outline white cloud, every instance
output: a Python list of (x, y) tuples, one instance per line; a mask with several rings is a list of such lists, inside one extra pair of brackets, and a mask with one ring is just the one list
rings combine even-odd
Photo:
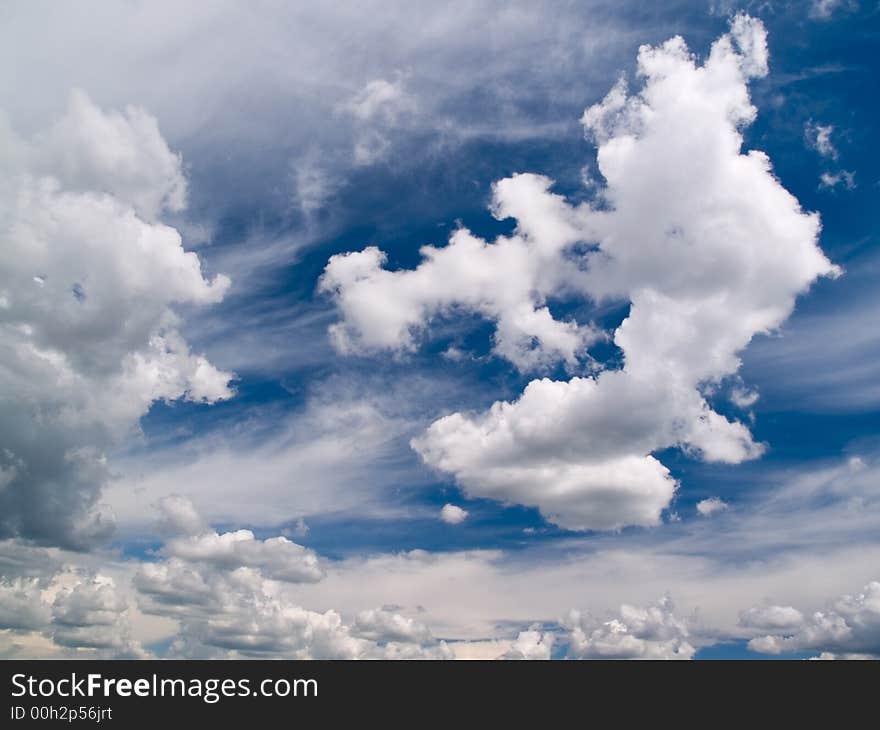
[(428, 627), (424, 624), (410, 617), (404, 616), (394, 611), (382, 608), (366, 610), (359, 613), (356, 618), (353, 629), (356, 635), (381, 643), (394, 642), (423, 643), (431, 641), (433, 637)]
[[(871, 581), (857, 595), (844, 595), (835, 600), (827, 610), (817, 611), (806, 617), (800, 616), (801, 621), (792, 621), (783, 626), (768, 626), (767, 629), (778, 629), (773, 633), (753, 638), (749, 643), (749, 648), (760, 653), (774, 654), (810, 650), (821, 651), (826, 659), (838, 655), (845, 657), (849, 655), (880, 656), (880, 582)], [(797, 611), (790, 608), (772, 607), (776, 610)]]
[(834, 125), (825, 125), (809, 120), (805, 126), (805, 137), (808, 145), (817, 151), (821, 156), (832, 159), (838, 159), (839, 153), (830, 138), (834, 130)]
[(569, 657), (581, 659), (597, 658), (610, 659), (692, 659), (697, 650), (688, 642), (689, 633), (686, 623), (674, 615), (674, 607), (670, 599), (667, 597), (656, 603), (645, 607), (622, 605), (618, 616), (602, 622), (574, 610), (569, 613), (567, 623), (571, 631), (569, 638)]
[(123, 115), (98, 109), (83, 93), (73, 93), (65, 115), (47, 132), (24, 141), (0, 121), (0, 239), (5, 253), (0, 268), (0, 293), (3, 301), (0, 392), (3, 404), (0, 426), (4, 444), (4, 460), (18, 465), (15, 475), (0, 493), (0, 533), (21, 535), (56, 544), (89, 544), (112, 530), (112, 515), (97, 510), (101, 487), (109, 475), (103, 451), (133, 430), (154, 401), (182, 399), (209, 403), (230, 397), (230, 374), (219, 371), (202, 356), (191, 352), (178, 330), (177, 304), (209, 304), (220, 300), (230, 281), (223, 276), (205, 279), (196, 253), (185, 251), (178, 231), (156, 220), (164, 210), (179, 210), (186, 201), (180, 158), (169, 150), (152, 116), (132, 106)]
[(131, 638), (128, 620), (128, 607), (126, 602), (118, 593), (113, 579), (100, 575), (84, 577), (71, 586), (61, 587), (53, 602), (51, 635), (55, 644), (74, 649), (89, 649), (109, 652), (113, 657), (145, 658), (146, 654), (139, 644)]
[(841, 170), (834, 173), (826, 171), (820, 174), (820, 187), (832, 189), (842, 184), (847, 190), (853, 190), (856, 186), (854, 173), (846, 170)]
[(376, 247), (331, 257), (320, 283), (320, 289), (333, 295), (344, 321), (331, 327), (332, 340), (340, 352), (368, 352), (385, 349), (403, 353), (416, 348), (416, 337), (431, 320), (459, 309), (476, 312), (496, 323), (494, 351), (524, 371), (544, 369), (561, 360), (571, 368), (599, 336), (592, 326), (554, 319), (545, 300), (552, 294), (562, 294), (578, 275), (562, 264), (566, 249), (581, 239), (583, 210), (569, 208), (561, 197), (549, 192), (550, 179), (534, 175), (520, 175), (498, 182), (493, 188), (492, 213), (498, 218), (517, 217), (519, 225), (514, 235), (490, 243), (462, 228), (455, 231), (446, 247), (422, 246), (423, 261), (414, 271), (389, 271), (383, 267), (388, 257)]
[(771, 630), (797, 629), (804, 621), (804, 616), (800, 611), (790, 606), (763, 605), (750, 608), (740, 613), (740, 624), (745, 627), (759, 629), (766, 631)]
[[(58, 562), (100, 566), (101, 573), (113, 575), (117, 592), (127, 596), (133, 572), (142, 611), (127, 603), (132, 637), (143, 644), (174, 640), (173, 656), (326, 656), (324, 648), (311, 646), (307, 629), (279, 642), (286, 618), (277, 629), (267, 617), (277, 614), (300, 616), (301, 625), (326, 625), (323, 616), (330, 606), (340, 622), (337, 649), (354, 646), (356, 656), (437, 656), (452, 650), (457, 657), (497, 658), (511, 649), (510, 626), (554, 626), (568, 607), (577, 606), (599, 619), (585, 619), (579, 624), (586, 637), (615, 618), (631, 630), (639, 624), (617, 608), (622, 603), (648, 611), (654, 597), (669, 592), (676, 596), (677, 610), (669, 611), (689, 632), (682, 641), (697, 649), (725, 639), (749, 639), (766, 633), (788, 635), (793, 631), (772, 626), (772, 614), (743, 611), (749, 606), (795, 607), (806, 617), (822, 607), (827, 597), (869, 581), (880, 556), (876, 458), (864, 453), (838, 464), (810, 464), (799, 473), (765, 474), (760, 487), (739, 496), (736, 509), (725, 520), (692, 520), (668, 525), (662, 530), (607, 534), (534, 544), (527, 552), (491, 550), (354, 555), (342, 560), (322, 559), (326, 577), (319, 582), (295, 584), (268, 579), (261, 568), (245, 567), (232, 570), (216, 562), (191, 561), (173, 557), (144, 565), (132, 557), (121, 562), (111, 554), (76, 554), (30, 548), (10, 542), (0, 543), (0, 566), (4, 575), (52, 575)], [(388, 639), (385, 643), (356, 635), (357, 615), (365, 611), (384, 611), (389, 625), (422, 624), (447, 642), (416, 644)], [(16, 631), (0, 639), (0, 653), (40, 656), (60, 651), (44, 637), (52, 633)], [(231, 649), (218, 627), (228, 621), (238, 626), (242, 643), (252, 642), (252, 648)], [(559, 654), (565, 652), (569, 637), (553, 629)], [(613, 648), (609, 625), (593, 637)], [(419, 607), (410, 616), (397, 605)], [(647, 641), (647, 632), (635, 637)]]
[(29, 630), (41, 628), (49, 622), (51, 616), (50, 607), (43, 599), (41, 582), (36, 578), (20, 578), (0, 580), (0, 630)]
[(339, 613), (333, 610), (318, 612), (301, 607), (290, 590), (289, 581), (319, 580), (320, 576), (279, 572), (277, 558), (266, 559), (266, 547), (277, 549), (282, 538), (270, 538), (263, 543), (263, 551), (253, 547), (230, 558), (228, 547), (219, 547), (225, 536), (215, 534), (194, 549), (183, 549), (173, 541), (166, 544), (164, 552), (172, 557), (161, 563), (143, 563), (134, 577), (140, 608), (145, 614), (168, 617), (179, 623), (171, 645), (170, 655), (193, 658), (240, 657), (283, 657), (299, 659), (418, 658), (450, 658), (451, 654), (444, 644), (435, 640), (426, 625), (387, 609), (375, 609), (361, 612), (352, 625), (346, 624)]
[(375, 79), (370, 81), (352, 98), (340, 107), (353, 117), (355, 124), (355, 138), (353, 150), (353, 161), (356, 166), (370, 165), (376, 163), (387, 155), (392, 145), (391, 135), (402, 122), (405, 116), (413, 114), (416, 109), (415, 100), (405, 91), (403, 76), (399, 74), (395, 80)]
[[(824, 125), (809, 119), (805, 126), (805, 138), (808, 146), (818, 152), (824, 159), (837, 161), (839, 157), (839, 152), (831, 140), (831, 136), (834, 131), (834, 125)], [(820, 188), (827, 188), (832, 189), (839, 185), (843, 185), (848, 191), (856, 188), (855, 173), (847, 170), (840, 169), (834, 172), (825, 169), (820, 175)]]
[(749, 389), (741, 387), (735, 387), (731, 392), (730, 399), (733, 404), (742, 409), (749, 409), (759, 400), (760, 396), (759, 392), (755, 389)]
[(191, 437), (154, 445), (152, 449), (114, 457), (117, 478), (108, 486), (104, 497), (116, 515), (120, 530), (142, 533), (151, 525), (143, 509), (144, 498), (154, 501), (168, 495), (184, 495), (209, 522), (274, 528), (282, 523), (320, 513), (349, 514), (362, 518), (405, 514), (407, 508), (383, 497), (399, 484), (420, 485), (428, 480), (406, 445), (416, 427), (400, 409), (411, 400), (408, 389), (415, 386), (422, 397), (434, 384), (417, 380), (386, 387), (382, 396), (362, 397), (361, 388), (335, 379), (313, 390), (303, 408), (280, 416), (276, 407), (246, 409), (235, 429), (219, 429), (199, 432)]
[(699, 515), (706, 517), (729, 509), (729, 504), (726, 503), (718, 497), (711, 497), (700, 501), (696, 505), (696, 509)]
[(157, 504), (160, 515), (157, 527), (160, 534), (169, 536), (180, 535), (200, 535), (207, 527), (190, 499), (175, 494), (161, 497)]
[(514, 660), (547, 660), (551, 659), (553, 645), (556, 637), (551, 633), (538, 631), (535, 627), (526, 631), (519, 632), (516, 639), (511, 643), (509, 649), (503, 654), (498, 657), (499, 659)]
[(371, 642), (353, 637), (337, 612), (331, 611), (321, 613), (307, 610), (287, 600), (274, 583), (263, 578), (259, 571), (244, 567), (228, 572), (190, 565), (178, 560), (165, 563), (143, 565), (134, 582), (142, 597), (141, 611), (172, 617), (180, 621), (180, 629), (171, 648), (172, 655), (208, 658), (219, 656), (286, 656), (290, 658), (356, 658), (370, 650)]
[(139, 107), (128, 106), (123, 113), (103, 111), (96, 106), (82, 90), (73, 90), (66, 113), (46, 134), (37, 138), (31, 151), (36, 172), (57, 178), (64, 190), (82, 193), (97, 192), (108, 193), (117, 199), (130, 204), (142, 219), (153, 222), (164, 211), (179, 212), (185, 208), (187, 201), (187, 184), (182, 172), (181, 155), (172, 153), (160, 131), (155, 117)]
[(21, 652), (59, 658), (144, 658), (149, 655), (132, 636), (128, 603), (111, 577), (69, 568), (37, 578), (19, 578), (0, 581), (0, 629), (16, 637), (8, 646), (0, 646), (0, 655), (12, 657)]
[(468, 511), (450, 503), (446, 503), (440, 511), (440, 519), (448, 524), (459, 524), (465, 521), (468, 516)]
[[(757, 151), (742, 153), (741, 127), (755, 119), (747, 88), (748, 77), (766, 74), (766, 38), (761, 22), (737, 15), (730, 34), (717, 40), (704, 64), (698, 65), (680, 37), (639, 51), (639, 73), (646, 81), (641, 93), (630, 97), (622, 80), (582, 117), (587, 132), (598, 144), (598, 166), (605, 180), (606, 209), (574, 208), (547, 192), (546, 180), (513, 178), (495, 188), (516, 191), (516, 204), (502, 211), (518, 218), (518, 231), (532, 243), (530, 251), (546, 253), (553, 276), (542, 275), (540, 255), (530, 264), (539, 281), (576, 282), (586, 297), (599, 300), (628, 298), (631, 311), (612, 337), (625, 356), (624, 368), (567, 381), (533, 380), (517, 402), (500, 402), (476, 417), (455, 413), (438, 420), (413, 444), (428, 464), (453, 474), (468, 495), (537, 506), (547, 519), (570, 529), (616, 529), (625, 525), (657, 525), (677, 486), (667, 470), (651, 453), (675, 445), (707, 461), (738, 463), (763, 453), (744, 423), (731, 421), (711, 409), (699, 389), (737, 373), (740, 352), (756, 334), (774, 331), (792, 311), (796, 298), (818, 277), (839, 274), (818, 248), (819, 218), (805, 213), (772, 173), (767, 155)], [(422, 316), (418, 307), (408, 306), (397, 283), (416, 276), (420, 293), (436, 289), (460, 302), (471, 278), (450, 268), (435, 279), (428, 263), (411, 272), (382, 272), (376, 248), (351, 256), (373, 258), (359, 266), (337, 257), (326, 274), (335, 282), (348, 332), (350, 310), (367, 320), (355, 328), (373, 343), (410, 345), (409, 332)], [(454, 258), (459, 245), (481, 253), (506, 243), (482, 244), (460, 231), (447, 248), (429, 252), (429, 262)], [(571, 262), (573, 242), (596, 243), (579, 265)], [(501, 254), (494, 271), (517, 258)], [(357, 293), (346, 303), (346, 291)]]
[(259, 569), (267, 578), (291, 583), (314, 582), (321, 580), (325, 576), (316, 553), (282, 536), (278, 536), (262, 540), (256, 539), (252, 531), (243, 529), (220, 533), (208, 527), (190, 500), (178, 495), (169, 495), (159, 500), (158, 507), (162, 515), (159, 531), (169, 537), (161, 551), (165, 556), (228, 571), (244, 567)]
[(250, 530), (238, 530), (224, 533), (209, 531), (193, 536), (174, 538), (168, 541), (163, 550), (165, 554), (191, 562), (208, 564), (226, 570), (234, 570), (241, 567), (259, 568), (269, 578), (293, 583), (318, 581), (324, 576), (317, 557), (314, 552), (281, 536), (258, 540)]

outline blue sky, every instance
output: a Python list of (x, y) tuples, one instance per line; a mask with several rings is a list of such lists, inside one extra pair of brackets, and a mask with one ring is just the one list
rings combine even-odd
[(795, 2), (575, 3), (374, 4), (325, 10), (269, 2), (182, 10), (160, 3), (98, 3), (88, 20), (49, 3), (9, 3), (0, 34), (0, 163), (9, 182), (0, 192), (2, 375), (0, 652), (9, 656), (569, 657), (724, 658), (874, 656), (880, 653), (878, 434), (880, 423), (877, 215), (876, 49), (880, 10), (873, 1)]

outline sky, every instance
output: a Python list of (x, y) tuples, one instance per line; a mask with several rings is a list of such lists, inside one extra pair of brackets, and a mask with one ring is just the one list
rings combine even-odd
[(874, 0), (623, 2), (285, 3), (11, 2), (0, 4), (0, 651), (3, 658), (784, 659), (880, 657), (880, 243), (876, 238), (880, 158), (874, 141), (880, 8)]

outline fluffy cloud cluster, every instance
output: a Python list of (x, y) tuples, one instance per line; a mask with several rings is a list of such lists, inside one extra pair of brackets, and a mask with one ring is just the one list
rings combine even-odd
[(769, 654), (780, 654), (785, 652), (820, 651), (822, 658), (849, 657), (880, 657), (880, 582), (872, 581), (865, 586), (860, 593), (853, 595), (844, 595), (834, 601), (829, 609), (815, 612), (807, 617), (793, 607), (781, 606), (767, 606), (750, 609), (742, 614), (742, 624), (762, 629), (771, 633), (752, 638), (748, 645), (752, 651)]
[(674, 615), (674, 606), (667, 596), (655, 604), (645, 607), (637, 607), (625, 604), (621, 606), (619, 616), (602, 622), (575, 610), (570, 612), (566, 625), (570, 628), (568, 654), (571, 658), (586, 659), (594, 658), (615, 659), (692, 659), (696, 651), (688, 641), (689, 632), (686, 623)]
[(257, 540), (247, 529), (222, 534), (201, 527), (201, 519), (186, 498), (164, 499), (160, 504), (164, 523), (184, 513), (189, 516), (185, 526), (199, 526), (200, 533), (170, 538), (161, 550), (167, 560), (141, 565), (134, 579), (142, 612), (175, 619), (180, 626), (170, 653), (188, 657), (256, 656), (269, 657), (343, 659), (372, 658), (447, 658), (452, 655), (443, 643), (435, 640), (426, 625), (386, 608), (361, 612), (352, 625), (347, 625), (337, 611), (316, 612), (299, 606), (291, 593), (292, 585), (319, 581), (323, 576), (316, 553), (282, 537)]
[(192, 562), (196, 562), (231, 570), (247, 566), (258, 568), (266, 575), (274, 579), (291, 582), (312, 582), (320, 580), (323, 576), (316, 554), (282, 536), (267, 539), (263, 541), (257, 540), (250, 530), (239, 530), (227, 533), (207, 532), (197, 536), (170, 540), (163, 551), (168, 555)]
[(142, 565), (135, 579), (135, 586), (141, 596), (140, 607), (145, 613), (169, 617), (179, 621), (179, 630), (171, 647), (171, 654), (193, 658), (230, 657), (279, 657), (301, 659), (418, 658), (447, 658), (451, 656), (444, 643), (436, 641), (421, 624), (398, 614), (379, 610), (361, 613), (353, 626), (344, 623), (340, 614), (333, 610), (318, 612), (301, 607), (284, 584), (265, 577), (260, 570), (248, 567), (225, 571), (203, 564), (193, 564), (174, 558), (161, 563)]
[(440, 519), (445, 523), (454, 525), (464, 522), (468, 516), (468, 511), (451, 503), (447, 503), (442, 508), (440, 512)]
[(555, 642), (555, 636), (551, 633), (543, 632), (533, 628), (526, 631), (519, 632), (516, 639), (512, 642), (508, 650), (498, 658), (508, 660), (547, 660), (551, 659), (553, 646)]
[(546, 304), (547, 296), (558, 294), (574, 283), (568, 267), (561, 265), (566, 250), (582, 239), (584, 210), (570, 208), (562, 197), (549, 192), (550, 180), (534, 175), (521, 175), (495, 183), (493, 190), (493, 213), (500, 219), (514, 216), (520, 222), (516, 233), (490, 243), (461, 228), (454, 233), (446, 247), (425, 246), (420, 250), (424, 260), (415, 270), (390, 271), (384, 268), (387, 256), (376, 247), (331, 257), (321, 280), (320, 289), (333, 295), (344, 321), (330, 327), (334, 343), (341, 352), (378, 350), (384, 348), (402, 352), (416, 347), (416, 335), (434, 318), (460, 310), (472, 311), (496, 322), (495, 351), (523, 370), (543, 369), (561, 359), (573, 367), (587, 346), (599, 337), (594, 327), (555, 319)]
[(27, 638), (41, 637), (48, 642), (51, 653), (57, 656), (101, 658), (142, 658), (148, 655), (138, 642), (132, 638), (127, 601), (121, 595), (113, 579), (107, 576), (70, 571), (63, 571), (46, 580), (21, 578), (0, 581), (0, 625), (5, 633)]
[(96, 509), (107, 470), (103, 451), (132, 428), (155, 400), (185, 399), (209, 403), (230, 397), (230, 374), (219, 371), (201, 355), (192, 353), (179, 332), (175, 304), (209, 304), (220, 300), (229, 283), (225, 277), (204, 278), (197, 255), (184, 249), (179, 232), (159, 221), (164, 213), (180, 211), (186, 204), (186, 185), (179, 156), (171, 153), (152, 116), (132, 106), (120, 113), (101, 111), (83, 93), (75, 92), (63, 117), (51, 129), (28, 140), (19, 138), (0, 117), (0, 245), (4, 253), (0, 266), (0, 441), (0, 535), (19, 535), (48, 543), (83, 546), (106, 535), (112, 528), (112, 517)]
[(525, 371), (560, 362), (573, 366), (599, 335), (591, 324), (557, 320), (546, 305), (550, 297), (577, 296), (592, 302), (630, 302), (629, 314), (611, 337), (624, 356), (624, 367), (566, 381), (533, 380), (516, 402), (498, 402), (480, 416), (455, 413), (437, 421), (412, 444), (428, 464), (454, 475), (467, 494), (538, 507), (549, 520), (569, 529), (607, 529), (658, 523), (677, 486), (669, 471), (652, 453), (673, 446), (708, 461), (738, 463), (763, 453), (745, 424), (722, 416), (709, 405), (703, 392), (738, 372), (739, 354), (756, 334), (773, 331), (790, 315), (796, 299), (816, 278), (839, 273), (818, 248), (819, 216), (805, 213), (773, 174), (768, 157), (760, 151), (743, 152), (741, 129), (756, 117), (748, 92), (748, 79), (767, 74), (768, 56), (764, 26), (758, 21), (739, 14), (700, 64), (680, 37), (639, 51), (638, 72), (645, 85), (633, 95), (622, 81), (582, 116), (587, 135), (598, 144), (598, 167), (606, 183), (596, 204), (573, 206), (550, 191), (551, 180), (532, 174), (515, 175), (494, 185), (492, 210), (498, 218), (516, 218), (516, 232), (489, 243), (460, 228), (444, 248), (423, 247), (424, 260), (415, 270), (393, 271), (384, 268), (386, 257), (377, 247), (331, 258), (320, 286), (334, 297), (343, 319), (331, 331), (340, 350), (413, 349), (417, 335), (433, 318), (459, 310), (474, 311), (496, 322), (495, 352)]
[(699, 515), (707, 517), (717, 513), (722, 512), (728, 509), (729, 505), (718, 497), (712, 497), (699, 501), (696, 505), (696, 510)]

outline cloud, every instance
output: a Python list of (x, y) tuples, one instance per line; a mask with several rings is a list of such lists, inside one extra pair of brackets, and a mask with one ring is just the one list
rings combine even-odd
[(118, 593), (113, 579), (100, 575), (84, 577), (73, 585), (61, 588), (52, 605), (51, 637), (57, 645), (74, 649), (90, 649), (102, 651), (116, 658), (146, 658), (147, 654), (138, 643), (131, 638), (128, 620), (128, 604)]
[(686, 623), (674, 615), (674, 607), (670, 599), (667, 597), (658, 602), (644, 608), (623, 604), (617, 617), (600, 622), (575, 610), (570, 612), (566, 623), (570, 628), (568, 653), (570, 658), (587, 659), (593, 658), (612, 659), (692, 659), (696, 651), (688, 641), (689, 632)]
[(387, 156), (392, 146), (392, 137), (407, 117), (411, 117), (416, 110), (415, 100), (404, 90), (404, 76), (399, 73), (394, 81), (383, 79), (374, 79), (370, 81), (350, 99), (340, 106), (351, 116), (355, 125), (353, 155), (354, 166), (364, 166), (374, 164)]
[(7, 630), (28, 630), (39, 629), (49, 622), (51, 615), (50, 606), (42, 599), (42, 587), (38, 578), (16, 578), (11, 580), (4, 578), (0, 583), (0, 628)]
[(461, 524), (468, 516), (468, 511), (452, 504), (445, 504), (440, 512), (440, 519), (447, 524)]
[(527, 631), (519, 632), (516, 639), (511, 643), (509, 649), (497, 658), (509, 660), (547, 660), (551, 658), (555, 637), (552, 633), (540, 631), (534, 628)]
[[(130, 636), (144, 645), (171, 646), (168, 656), (328, 656), (328, 644), (312, 645), (308, 627), (313, 622), (328, 642), (326, 610), (338, 617), (333, 656), (383, 657), (442, 656), (451, 650), (458, 657), (498, 658), (516, 641), (511, 625), (554, 635), (554, 653), (565, 655), (574, 623), (559, 629), (558, 618), (571, 606), (579, 606), (583, 634), (605, 647), (614, 642), (604, 624), (616, 619), (644, 642), (650, 634), (618, 607), (622, 603), (648, 613), (654, 597), (668, 592), (676, 596), (676, 608), (665, 611), (684, 624), (688, 635), (680, 639), (696, 649), (729, 639), (749, 639), (769, 633), (788, 635), (793, 630), (773, 627), (772, 611), (748, 611), (748, 607), (794, 607), (808, 617), (831, 596), (868, 581), (880, 556), (876, 458), (867, 453), (844, 463), (811, 463), (797, 472), (763, 473), (760, 488), (739, 494), (736, 509), (722, 520), (686, 519), (657, 530), (594, 535), (588, 540), (576, 537), (533, 544), (528, 551), (488, 550), (352, 554), (343, 559), (320, 558), (325, 577), (318, 582), (294, 583), (268, 578), (261, 567), (232, 568), (220, 562), (170, 557), (163, 546), (153, 555), (121, 561), (109, 553), (73, 554), (0, 542), (0, 561), (5, 575), (42, 576), (43, 599), (50, 604), (60, 584), (94, 574), (90, 564), (114, 579), (115, 592), (126, 599)], [(55, 655), (65, 650), (52, 643), (50, 629), (8, 631), (0, 637), (0, 652), (18, 656)], [(409, 643), (387, 633), (370, 640), (357, 630), (357, 615), (370, 611), (384, 614), (370, 627), (377, 632), (383, 623), (420, 633), (417, 625), (429, 627), (434, 639), (422, 644)], [(78, 564), (79, 575), (55, 579), (61, 563)], [(227, 637), (220, 628), (228, 624), (237, 627), (238, 639)], [(412, 614), (399, 606), (420, 607)], [(34, 600), (37, 591), (25, 584)]]
[[(834, 125), (825, 125), (809, 120), (805, 126), (805, 138), (808, 146), (816, 151), (827, 160), (838, 160), (840, 154), (830, 138), (834, 130)], [(826, 170), (820, 174), (820, 188), (834, 189), (837, 185), (843, 185), (848, 191), (856, 188), (855, 173), (851, 171), (841, 169), (834, 172)]]
[(856, 188), (855, 177), (855, 173), (845, 170), (840, 170), (834, 173), (826, 171), (820, 174), (820, 188), (827, 188), (832, 189), (842, 184), (847, 190), (852, 190)]
[(287, 656), (291, 658), (354, 658), (368, 650), (370, 644), (351, 635), (335, 611), (321, 613), (309, 611), (289, 602), (277, 591), (274, 583), (263, 578), (258, 570), (244, 567), (223, 573), (207, 565), (192, 565), (175, 558), (164, 563), (143, 565), (136, 576), (134, 585), (141, 595), (140, 608), (145, 613), (171, 617), (180, 621), (180, 629), (171, 647), (172, 655), (207, 658), (219, 656)]
[(163, 535), (170, 536), (181, 535), (196, 536), (206, 531), (206, 525), (190, 499), (175, 494), (161, 497), (157, 504), (160, 515), (157, 526), (158, 532)]
[(178, 622), (178, 630), (171, 642), (170, 655), (190, 658), (269, 657), (336, 659), (379, 658), (451, 658), (445, 644), (436, 641), (426, 625), (386, 608), (362, 611), (349, 626), (337, 611), (317, 612), (301, 607), (289, 591), (290, 583), (317, 582), (323, 577), (314, 554), (280, 536), (257, 542), (247, 530), (221, 534), (214, 532), (167, 542), (162, 551), (168, 560), (141, 564), (133, 580), (142, 613), (170, 618)]
[(393, 122), (403, 109), (411, 105), (404, 91), (402, 79), (398, 78), (393, 83), (383, 79), (375, 79), (367, 83), (344, 107), (358, 120), (367, 121), (380, 117)]
[(381, 643), (393, 642), (424, 643), (433, 640), (430, 630), (425, 624), (387, 609), (370, 609), (359, 613), (356, 618), (353, 629), (356, 635)]
[(196, 253), (185, 251), (178, 231), (157, 221), (162, 212), (178, 210), (187, 202), (180, 158), (169, 151), (152, 116), (132, 106), (123, 114), (100, 110), (82, 92), (74, 92), (64, 115), (49, 131), (25, 141), (0, 121), (0, 170), (0, 239), (5, 253), (0, 268), (0, 381), (3, 488), (0, 493), (0, 534), (26, 536), (49, 544), (90, 545), (112, 531), (113, 516), (98, 509), (101, 489), (109, 474), (104, 451), (130, 432), (155, 401), (182, 399), (208, 404), (231, 396), (230, 375), (217, 369), (203, 356), (193, 353), (179, 332), (175, 304), (207, 305), (220, 300), (230, 281), (223, 276), (205, 279)]
[(696, 509), (699, 515), (706, 517), (729, 509), (729, 504), (726, 503), (718, 497), (712, 497), (699, 501), (696, 505)]
[(38, 137), (32, 150), (34, 166), (37, 173), (55, 177), (63, 189), (77, 193), (105, 192), (117, 199), (131, 204), (138, 216), (147, 221), (155, 221), (163, 211), (180, 212), (187, 206), (187, 184), (183, 174), (181, 156), (171, 152), (159, 129), (156, 119), (143, 109), (129, 105), (123, 113), (100, 110), (81, 89), (71, 91), (67, 112), (47, 133)]
[(149, 655), (132, 636), (129, 620), (128, 603), (111, 577), (78, 569), (67, 568), (52, 574), (45, 574), (38, 578), (3, 579), (0, 583), (0, 629), (15, 636), (19, 641), (0, 649), (0, 653), (14, 656), (19, 645), (38, 646), (45, 655), (61, 658), (145, 658)]
[(811, 0), (808, 15), (811, 19), (822, 21), (826, 21), (830, 19), (838, 9), (842, 9), (846, 12), (851, 12), (859, 8), (859, 3), (855, 0)]
[(410, 395), (417, 390), (421, 399), (439, 384), (416, 378), (365, 393), (362, 385), (343, 379), (333, 378), (311, 389), (303, 407), (286, 413), (273, 406), (240, 407), (234, 428), (204, 428), (193, 435), (170, 441), (158, 440), (147, 450), (133, 449), (127, 454), (114, 455), (116, 478), (107, 489), (104, 497), (117, 516), (120, 531), (142, 534), (152, 526), (143, 508), (144, 500), (155, 501), (169, 495), (186, 496), (209, 522), (273, 528), (290, 520), (295, 529), (296, 520), (318, 514), (349, 515), (360, 519), (405, 514), (408, 506), (384, 497), (403, 482), (414, 489), (428, 480), (406, 444), (420, 422), (408, 408), (418, 400)]
[(833, 125), (825, 125), (809, 120), (805, 126), (805, 138), (809, 147), (816, 150), (823, 157), (836, 160), (839, 154), (831, 139), (831, 135), (835, 129)]
[(880, 582), (872, 581), (865, 586), (860, 593), (853, 595), (844, 595), (835, 600), (827, 610), (814, 612), (806, 618), (794, 608), (773, 606), (768, 609), (777, 613), (784, 612), (793, 619), (783, 626), (766, 626), (777, 631), (751, 639), (749, 648), (759, 653), (774, 654), (803, 651), (820, 651), (824, 658), (859, 656), (880, 658)]
[(564, 265), (565, 250), (581, 240), (583, 210), (569, 208), (561, 196), (549, 192), (550, 179), (526, 174), (500, 181), (493, 188), (492, 213), (498, 218), (517, 217), (518, 227), (514, 235), (490, 243), (461, 228), (455, 231), (446, 247), (424, 246), (419, 250), (424, 260), (414, 271), (389, 271), (383, 267), (388, 256), (375, 247), (331, 257), (318, 287), (333, 297), (344, 319), (329, 330), (339, 352), (412, 351), (416, 346), (416, 337), (432, 319), (459, 311), (475, 312), (495, 322), (494, 351), (524, 371), (546, 369), (561, 359), (571, 368), (599, 336), (594, 327), (555, 319), (547, 306), (547, 296), (562, 293), (577, 275)]
[(740, 614), (740, 624), (745, 627), (766, 630), (775, 630), (796, 629), (805, 622), (803, 614), (795, 608), (788, 606), (764, 605), (749, 608)]
[[(767, 155), (757, 151), (741, 153), (741, 128), (756, 117), (748, 95), (747, 79), (767, 73), (766, 37), (761, 22), (739, 15), (699, 66), (680, 37), (639, 51), (639, 73), (646, 81), (640, 93), (630, 97), (623, 81), (582, 116), (588, 135), (598, 143), (598, 166), (607, 183), (601, 195), (607, 207), (573, 206), (549, 193), (546, 179), (520, 175), (496, 185), (495, 209), (518, 219), (517, 235), (489, 245), (460, 230), (446, 248), (424, 252), (428, 262), (411, 272), (383, 272), (377, 248), (331, 260), (326, 274), (346, 319), (336, 334), (348, 335), (352, 326), (372, 344), (412, 347), (410, 332), (424, 312), (406, 298), (408, 276), (418, 280), (418, 296), (433, 289), (460, 303), (471, 290), (474, 269), (439, 268), (434, 278), (434, 262), (457, 259), (459, 249), (470, 251), (469, 262), (496, 251), (495, 272), (515, 265), (514, 244), (523, 238), (533, 260), (527, 268), (551, 291), (572, 279), (589, 300), (630, 300), (629, 314), (612, 336), (625, 358), (624, 368), (566, 381), (533, 380), (516, 402), (498, 402), (480, 416), (455, 413), (438, 420), (412, 444), (429, 465), (453, 474), (468, 495), (536, 506), (547, 519), (569, 529), (617, 529), (625, 525), (657, 525), (677, 486), (666, 468), (650, 453), (674, 446), (707, 461), (739, 463), (764, 452), (743, 423), (729, 420), (711, 409), (700, 389), (737, 373), (740, 353), (755, 335), (776, 330), (793, 310), (795, 298), (817, 278), (840, 273), (818, 249), (819, 217), (805, 213), (772, 173)], [(574, 349), (543, 348), (540, 352), (573, 357)], [(572, 246), (578, 241), (592, 244), (579, 260)], [(498, 189), (512, 194), (498, 201)]]
[(245, 567), (259, 568), (267, 577), (293, 583), (319, 581), (324, 575), (314, 552), (281, 536), (258, 541), (250, 530), (237, 530), (232, 532), (220, 533), (209, 531), (193, 536), (170, 539), (162, 550), (165, 554), (192, 562), (202, 563), (229, 570)]

